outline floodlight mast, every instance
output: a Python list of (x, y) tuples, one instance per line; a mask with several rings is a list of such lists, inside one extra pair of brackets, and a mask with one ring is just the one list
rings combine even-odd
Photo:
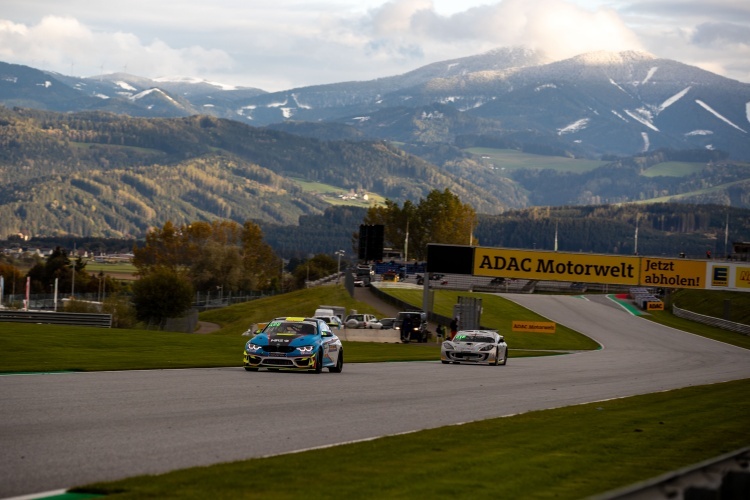
[(345, 254), (344, 250), (339, 250), (335, 252), (335, 256), (336, 254), (338, 258), (337, 271), (337, 284), (341, 283), (340, 282), (340, 280), (341, 272), (340, 274), (341, 257)]

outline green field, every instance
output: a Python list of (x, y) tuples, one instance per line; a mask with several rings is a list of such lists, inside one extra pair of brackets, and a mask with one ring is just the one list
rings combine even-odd
[(125, 274), (132, 275), (138, 271), (133, 264), (125, 262), (117, 263), (108, 263), (96, 262), (90, 259), (86, 264), (86, 272), (95, 273), (103, 272), (106, 274)]
[(471, 154), (481, 160), (490, 163), (502, 172), (524, 169), (550, 169), (562, 172), (581, 173), (590, 171), (608, 163), (604, 161), (568, 158), (564, 157), (538, 155), (525, 153), (516, 150), (485, 148), (469, 148), (463, 151)]
[(332, 205), (342, 205), (364, 207), (383, 204), (385, 202), (385, 198), (377, 194), (369, 192), (367, 193), (368, 199), (366, 200), (361, 198), (351, 199), (343, 199), (339, 196), (351, 194), (349, 190), (327, 184), (307, 181), (299, 178), (293, 178), (294, 182), (298, 184), (305, 192), (315, 194), (328, 203)]
[(641, 175), (648, 177), (666, 176), (671, 177), (685, 177), (699, 172), (706, 168), (706, 163), (684, 162), (664, 162), (655, 165), (645, 170)]

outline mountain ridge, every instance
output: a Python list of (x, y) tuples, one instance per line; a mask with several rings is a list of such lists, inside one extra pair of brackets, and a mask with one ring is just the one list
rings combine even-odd
[[(142, 117), (176, 117), (203, 114), (240, 121), (258, 127), (300, 121), (313, 123), (342, 123), (366, 131), (365, 139), (407, 142), (414, 136), (414, 126), (382, 128), (382, 123), (389, 124), (388, 113), (398, 114), (404, 108), (417, 108), (437, 104), (453, 107), (467, 119), (482, 118), (484, 132), (501, 136), (529, 130), (555, 135), (579, 154), (595, 157), (608, 154), (631, 155), (666, 147), (675, 149), (723, 149), (735, 159), (750, 160), (750, 84), (729, 79), (677, 61), (635, 51), (586, 53), (560, 61), (551, 61), (543, 54), (523, 47), (504, 47), (478, 55), (433, 63), (403, 74), (370, 80), (307, 86), (272, 93), (253, 88), (231, 88), (197, 79), (153, 80), (120, 74), (81, 79), (0, 63), (0, 104), (58, 111), (108, 111)], [(386, 117), (381, 121), (381, 128), (387, 135), (380, 135), (377, 127), (362, 127), (375, 114)], [(455, 135), (432, 139), (431, 142), (454, 142)]]

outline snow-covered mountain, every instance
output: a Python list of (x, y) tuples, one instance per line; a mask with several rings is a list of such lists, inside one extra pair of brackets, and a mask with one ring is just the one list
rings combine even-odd
[[(355, 128), (365, 137), (404, 141), (451, 141), (461, 134), (505, 135), (522, 133), (533, 134), (537, 141), (549, 141), (575, 152), (594, 156), (606, 154), (629, 155), (665, 147), (676, 149), (721, 149), (736, 159), (750, 160), (750, 84), (731, 80), (689, 65), (640, 52), (595, 52), (556, 62), (549, 62), (543, 54), (519, 47), (500, 49), (475, 56), (431, 64), (405, 74), (375, 80), (303, 87), (280, 92), (267, 92), (252, 88), (231, 88), (202, 80), (176, 79), (151, 80), (121, 73), (82, 79), (47, 73), (22, 66), (0, 63), (0, 104), (63, 111), (102, 110), (138, 116), (185, 116), (199, 113), (231, 119), (258, 126), (292, 122), (337, 123)], [(440, 126), (440, 133), (414, 133), (429, 126), (428, 118)], [(417, 126), (413, 117), (424, 117)]]

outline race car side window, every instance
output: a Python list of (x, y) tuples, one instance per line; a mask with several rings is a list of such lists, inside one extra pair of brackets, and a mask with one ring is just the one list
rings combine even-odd
[(330, 337), (333, 335), (328, 324), (323, 323), (320, 328), (321, 332), (322, 337)]

